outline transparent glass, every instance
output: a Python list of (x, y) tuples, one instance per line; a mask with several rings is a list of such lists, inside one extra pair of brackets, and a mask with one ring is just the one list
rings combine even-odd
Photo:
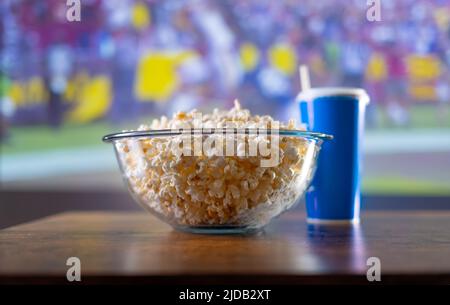
[(254, 232), (264, 227), (274, 218), (293, 207), (304, 194), (313, 177), (320, 148), (324, 140), (332, 139), (330, 135), (294, 130), (272, 130), (270, 134), (257, 134), (247, 129), (228, 133), (223, 130), (219, 134), (216, 130), (199, 130), (181, 131), (163, 130), (126, 132), (105, 136), (104, 141), (113, 143), (122, 174), (130, 192), (137, 203), (163, 221), (171, 225), (176, 229), (196, 233), (222, 234)]

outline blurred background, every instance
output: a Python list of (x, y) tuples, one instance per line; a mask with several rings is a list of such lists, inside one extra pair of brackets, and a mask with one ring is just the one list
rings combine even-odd
[(308, 64), (314, 86), (349, 86), (366, 88), (372, 98), (367, 115), (363, 191), (365, 195), (450, 196), (450, 6), (448, 0), (381, 0), (381, 22), (369, 22), (366, 17), (368, 7), (365, 0), (301, 0), (238, 0), (232, 1), (182, 0), (81, 0), (81, 22), (69, 22), (66, 17), (68, 7), (64, 0), (2, 0), (0, 4), (0, 138), (1, 143), (0, 168), (2, 193), (24, 194), (39, 191), (72, 191), (124, 190), (111, 147), (100, 141), (104, 134), (136, 127), (160, 115), (195, 108), (208, 111), (215, 107), (228, 108), (235, 97), (255, 113), (271, 115), (282, 120), (298, 116), (295, 97), (300, 89), (297, 68), (299, 64)]

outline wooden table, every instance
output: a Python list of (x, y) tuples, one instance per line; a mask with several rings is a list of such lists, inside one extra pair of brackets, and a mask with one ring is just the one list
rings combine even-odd
[(149, 214), (137, 212), (80, 212), (60, 214), (0, 231), (0, 283), (66, 283), (67, 258), (75, 256), (81, 260), (82, 283), (190, 283), (194, 284), (211, 283), (289, 284), (306, 283), (366, 283), (367, 258), (378, 257), (381, 262), (381, 279), (383, 283), (411, 282), (430, 283), (450, 283), (450, 211), (415, 212), (397, 211), (374, 211), (363, 214), (363, 223), (357, 227), (333, 227), (307, 226), (303, 212), (293, 211), (276, 220), (263, 232), (249, 236), (194, 235), (175, 231)]

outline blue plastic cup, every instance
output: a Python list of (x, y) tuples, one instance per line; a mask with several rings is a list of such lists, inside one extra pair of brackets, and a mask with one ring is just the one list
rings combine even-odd
[(297, 98), (299, 104), (301, 120), (308, 130), (326, 133), (334, 136), (333, 141), (324, 142), (318, 160), (316, 173), (311, 185), (306, 194), (307, 222), (312, 223), (328, 223), (332, 224), (359, 223), (360, 215), (360, 195), (361, 149), (364, 127), (365, 108), (369, 102), (369, 98), (365, 90), (357, 88), (316, 88), (301, 92)]

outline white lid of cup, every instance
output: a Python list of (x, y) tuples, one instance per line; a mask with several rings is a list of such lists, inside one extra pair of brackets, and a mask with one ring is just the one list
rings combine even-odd
[(297, 101), (309, 101), (316, 98), (320, 97), (335, 96), (354, 96), (359, 98), (364, 101), (368, 104), (370, 100), (369, 96), (365, 90), (361, 88), (341, 87), (318, 87), (316, 88), (312, 88), (305, 91), (300, 92), (297, 97)]

